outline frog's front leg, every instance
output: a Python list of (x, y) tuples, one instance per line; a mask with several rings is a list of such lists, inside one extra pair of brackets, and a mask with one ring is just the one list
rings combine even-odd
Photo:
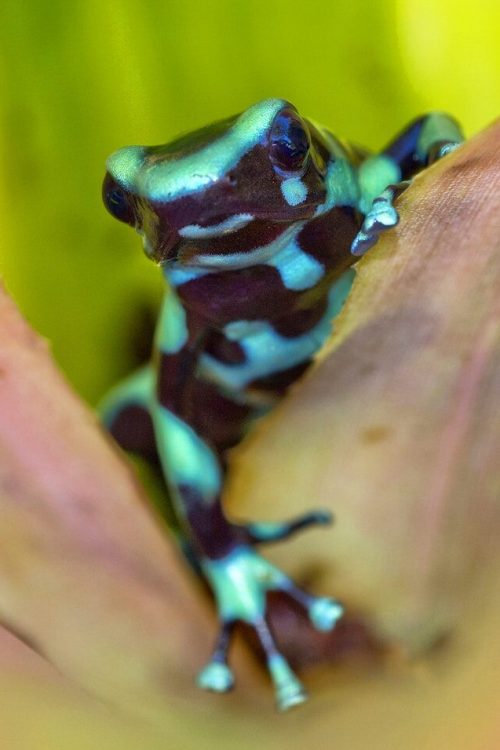
[(219, 392), (215, 386), (200, 377), (198, 365), (207, 333), (199, 322), (187, 316), (173, 292), (169, 292), (157, 333), (158, 387), (152, 406), (152, 414), (159, 454), (178, 517), (198, 557), (200, 566), (214, 593), (221, 627), (212, 658), (199, 675), (199, 686), (221, 692), (231, 689), (234, 680), (227, 658), (233, 625), (239, 620), (253, 627), (264, 650), (269, 671), (275, 685), (278, 707), (285, 710), (306, 699), (303, 687), (276, 646), (267, 621), (266, 594), (273, 590), (285, 591), (305, 607), (314, 626), (322, 631), (332, 629), (342, 612), (340, 605), (324, 597), (314, 597), (302, 591), (280, 570), (255, 551), (254, 544), (283, 538), (313, 523), (325, 523), (330, 519), (326, 512), (313, 513), (282, 523), (239, 525), (227, 519), (222, 509), (221, 498), (225, 476), (225, 450), (240, 439), (249, 420), (253, 416), (251, 407), (237, 403)]
[(352, 244), (351, 250), (354, 255), (362, 255), (377, 242), (378, 238), (382, 232), (395, 226), (399, 219), (398, 213), (393, 204), (396, 199), (411, 183), (411, 179), (416, 173), (456, 148), (463, 140), (462, 132), (454, 119), (443, 113), (431, 113), (415, 120), (401, 133), (379, 154), (367, 158), (359, 167), (358, 178), (360, 193), (359, 208), (365, 216), (363, 224)]

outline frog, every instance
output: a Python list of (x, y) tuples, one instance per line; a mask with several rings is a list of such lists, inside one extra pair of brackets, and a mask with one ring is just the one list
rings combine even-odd
[(145, 254), (158, 266), (164, 278), (165, 291), (155, 331), (151, 359), (110, 391), (100, 407), (104, 423), (123, 449), (143, 456), (160, 467), (180, 544), (213, 593), (219, 623), (213, 651), (196, 679), (200, 688), (223, 693), (236, 683), (228, 654), (237, 623), (252, 627), (262, 648), (278, 708), (284, 711), (307, 700), (306, 688), (278, 646), (270, 624), (268, 594), (278, 591), (293, 599), (306, 612), (312, 627), (324, 632), (333, 630), (344, 612), (343, 604), (329, 595), (309, 593), (256, 548), (284, 540), (305, 529), (331, 523), (331, 513), (320, 508), (283, 521), (244, 522), (228, 517), (222, 499), (230, 467), (230, 453), (306, 372), (332, 333), (332, 325), (352, 287), (356, 262), (400, 219), (394, 203), (416, 174), (457, 147), (464, 139), (458, 123), (445, 113), (433, 112), (415, 119), (380, 151), (375, 153), (334, 135), (331, 130), (304, 116), (286, 99), (269, 98), (250, 106), (247, 110), (157, 146), (128, 146), (115, 151), (107, 160), (103, 191), (104, 205), (114, 218), (134, 228), (142, 238)]

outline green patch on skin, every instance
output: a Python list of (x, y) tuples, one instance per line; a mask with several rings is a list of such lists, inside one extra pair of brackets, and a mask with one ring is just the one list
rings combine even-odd
[(108, 392), (105, 397), (98, 405), (98, 410), (105, 424), (110, 425), (121, 410), (127, 406), (140, 406), (149, 410), (151, 404), (154, 385), (154, 380), (155, 376), (150, 365), (146, 365), (133, 373), (131, 376), (122, 381)]
[[(279, 99), (267, 99), (246, 110), (225, 133), (201, 148), (178, 159), (165, 159), (137, 170), (133, 179), (133, 190), (139, 195), (153, 200), (168, 201), (205, 189), (219, 180), (238, 164), (241, 158), (263, 139), (276, 114), (284, 105), (284, 101)], [(130, 180), (132, 171), (129, 166), (133, 153), (120, 155), (120, 150), (107, 162), (114, 176), (116, 168)]]
[(432, 148), (434, 144), (445, 141), (452, 143), (451, 148), (448, 146), (441, 155), (443, 155), (458, 145), (463, 142), (463, 137), (460, 129), (457, 123), (449, 116), (438, 112), (439, 113), (431, 113), (426, 120), (422, 128), (418, 141), (416, 151), (417, 156), (420, 161), (425, 162), (428, 154)]
[(279, 272), (283, 285), (288, 289), (299, 291), (313, 287), (324, 275), (324, 266), (318, 261), (310, 255), (302, 251), (297, 241), (294, 239), (272, 258), (266, 264), (275, 267)]
[(176, 287), (182, 284), (199, 278), (210, 272), (206, 269), (201, 269), (197, 267), (188, 266), (182, 267), (176, 267), (164, 266), (162, 270), (166, 279), (171, 286)]
[(189, 485), (199, 491), (207, 503), (213, 502), (220, 491), (222, 478), (220, 468), (215, 456), (207, 445), (189, 425), (162, 406), (156, 405), (152, 412), (157, 438), (157, 443), (161, 459), (164, 465), (171, 484), (175, 486), (184, 485)]
[(246, 528), (261, 542), (270, 541), (280, 537), (284, 529), (289, 525), (285, 522), (253, 522)]
[(146, 148), (138, 146), (130, 146), (119, 149), (115, 152), (106, 160), (106, 169), (119, 184), (128, 189), (132, 189), (134, 185), (136, 177), (144, 161)]
[(209, 662), (199, 673), (196, 681), (198, 686), (203, 689), (221, 693), (229, 691), (234, 686), (234, 677), (232, 672), (228, 665), (220, 662)]
[(301, 179), (297, 177), (292, 177), (285, 180), (281, 183), (281, 191), (287, 203), (291, 206), (295, 206), (303, 203), (307, 196), (307, 187)]
[(158, 326), (156, 332), (155, 339), (155, 343), (158, 349), (165, 353), (176, 353), (180, 351), (188, 340), (188, 332), (186, 320), (186, 312), (179, 300), (175, 291), (171, 287), (165, 295)]
[(359, 199), (359, 188), (356, 170), (345, 158), (340, 157), (329, 163), (325, 177), (326, 197), (325, 202), (316, 209), (315, 216), (319, 216), (329, 211), (335, 206), (356, 206)]
[(325, 632), (332, 630), (336, 623), (342, 616), (344, 611), (342, 606), (338, 603), (331, 599), (326, 597), (322, 597), (315, 600), (309, 610), (309, 617), (315, 628), (320, 631)]
[(361, 192), (358, 205), (359, 209), (365, 214), (369, 213), (373, 202), (384, 190), (388, 185), (398, 183), (401, 179), (401, 169), (393, 159), (385, 155), (377, 155), (369, 158), (360, 165), (358, 172), (358, 179)]
[(222, 236), (235, 232), (249, 224), (255, 218), (251, 213), (239, 213), (230, 217), (217, 224), (204, 227), (196, 224), (183, 226), (179, 231), (179, 235), (185, 238), (192, 239), (204, 239)]
[(285, 574), (258, 554), (250, 547), (240, 546), (225, 557), (217, 560), (205, 560), (202, 564), (203, 570), (213, 589), (217, 603), (220, 619), (227, 622), (238, 620), (253, 624), (263, 619), (266, 606), (266, 591), (288, 586), (291, 582)]

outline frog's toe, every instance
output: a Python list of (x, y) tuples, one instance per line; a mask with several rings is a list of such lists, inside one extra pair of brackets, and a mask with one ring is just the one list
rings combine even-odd
[(317, 630), (326, 632), (331, 631), (342, 616), (344, 612), (342, 605), (331, 598), (323, 597), (319, 597), (314, 600), (308, 609), (309, 618)]
[(197, 684), (200, 688), (220, 693), (227, 692), (233, 688), (234, 684), (234, 676), (230, 668), (227, 663), (227, 658), (234, 622), (224, 620), (221, 625), (214, 650), (210, 661), (199, 673), (197, 677)]
[(253, 624), (265, 654), (268, 670), (274, 685), (277, 708), (282, 711), (287, 710), (306, 701), (308, 696), (303, 685), (293, 671), (285, 658), (278, 650), (266, 620), (262, 618)]
[(269, 669), (275, 685), (275, 695), (277, 708), (281, 711), (285, 711), (303, 703), (307, 700), (308, 696), (302, 684), (289, 667), (288, 662), (280, 654), (276, 654), (273, 659), (272, 663), (269, 663)]
[(366, 252), (374, 246), (378, 240), (378, 234), (370, 234), (360, 231), (359, 231), (352, 243), (351, 248), (351, 253), (356, 256), (359, 257), (363, 256)]
[(344, 613), (344, 608), (339, 602), (332, 598), (312, 595), (297, 586), (291, 581), (285, 591), (305, 609), (311, 622), (318, 631), (327, 632), (331, 631), (335, 626)]
[(300, 515), (292, 519), (280, 522), (264, 522), (247, 524), (245, 528), (249, 535), (251, 542), (256, 544), (269, 543), (286, 540), (291, 536), (296, 533), (312, 526), (318, 526), (328, 525), (333, 522), (333, 515), (328, 509), (318, 509)]
[(200, 671), (197, 677), (197, 685), (201, 688), (210, 691), (224, 693), (232, 689), (234, 685), (234, 676), (232, 671), (226, 663), (215, 660), (212, 660)]
[(362, 227), (354, 239), (351, 246), (351, 254), (358, 256), (362, 256), (372, 247), (376, 244), (380, 235), (385, 231), (395, 226), (399, 221), (399, 215), (393, 204), (397, 197), (409, 187), (412, 182), (408, 180), (404, 180), (396, 184), (388, 186), (379, 196), (374, 199), (369, 211), (366, 215)]

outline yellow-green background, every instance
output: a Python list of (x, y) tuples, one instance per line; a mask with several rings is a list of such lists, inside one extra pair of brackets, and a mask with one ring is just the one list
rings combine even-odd
[(96, 398), (110, 381), (127, 369), (130, 356), (133, 318), (159, 293), (158, 275), (141, 255), (141, 245), (134, 233), (111, 219), (100, 205), (100, 187), (106, 155), (124, 144), (165, 142), (175, 134), (240, 110), (260, 98), (276, 95), (291, 99), (301, 111), (351, 139), (377, 148), (412, 116), (435, 107), (455, 113), (471, 135), (498, 115), (500, 67), (499, 43), (500, 13), (498, 0), (478, 0), (474, 3), (445, 0), (278, 0), (194, 2), (183, 0), (72, 0), (4, 0), (0, 5), (0, 100), (2, 164), (0, 190), (0, 272), (30, 321), (52, 341), (55, 353), (74, 384), (89, 398)]

